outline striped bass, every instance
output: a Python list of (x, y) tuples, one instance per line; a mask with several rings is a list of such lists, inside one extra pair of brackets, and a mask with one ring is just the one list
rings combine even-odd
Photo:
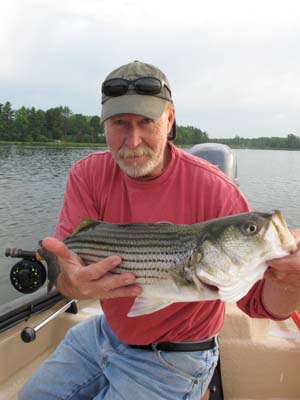
[[(212, 300), (218, 299), (227, 302), (235, 302), (242, 298), (258, 280), (262, 278), (267, 267), (266, 260), (285, 256), (296, 250), (297, 246), (294, 238), (289, 231), (279, 210), (271, 213), (250, 212), (189, 225), (183, 225), (164, 223), (147, 223), (115, 224), (93, 220), (85, 219), (64, 242), (68, 248), (77, 254), (86, 265), (94, 263), (112, 255), (119, 255), (122, 259), (121, 264), (110, 272), (115, 273), (132, 272), (143, 289), (142, 295), (137, 297), (127, 316), (135, 316), (152, 313), (175, 302), (188, 302)], [(47, 263), (49, 284), (48, 291), (52, 288), (60, 270), (57, 257), (41, 247), (38, 251)]]

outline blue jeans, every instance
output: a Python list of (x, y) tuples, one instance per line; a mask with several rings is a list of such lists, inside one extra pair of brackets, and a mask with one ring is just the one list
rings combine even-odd
[(157, 350), (150, 351), (132, 348), (119, 341), (107, 324), (104, 316), (94, 316), (73, 327), (67, 334), (56, 350), (41, 366), (24, 386), (19, 395), (19, 400), (92, 400), (127, 400), (131, 399), (148, 400), (182, 400), (192, 399), (199, 400), (204, 393), (209, 383), (218, 359), (218, 347), (211, 350), (195, 352), (165, 352)]

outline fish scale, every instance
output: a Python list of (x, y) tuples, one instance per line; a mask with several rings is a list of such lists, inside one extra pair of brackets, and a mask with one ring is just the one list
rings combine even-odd
[(181, 269), (187, 264), (190, 257), (195, 246), (195, 237), (188, 233), (185, 236), (185, 241), (182, 240), (182, 236), (178, 234), (178, 228), (185, 230), (187, 225), (177, 226), (174, 230), (174, 226), (169, 224), (123, 224), (125, 225), (101, 223), (88, 231), (83, 230), (76, 235), (68, 238), (65, 242), (71, 250), (78, 254), (83, 261), (87, 264), (93, 263), (112, 255), (118, 254), (122, 259), (122, 263), (111, 272), (117, 273), (128, 272), (134, 272), (140, 283), (144, 283), (169, 279), (170, 270), (176, 266)]
[(149, 251), (149, 248), (143, 250), (143, 246), (139, 247), (139, 251), (133, 250), (119, 246), (113, 246), (110, 248), (103, 247), (95, 242), (93, 247), (90, 247), (88, 243), (77, 241), (74, 244), (66, 242), (69, 248), (73, 251), (87, 264), (93, 263), (112, 255), (118, 254), (123, 260), (121, 264), (111, 272), (118, 273), (131, 271), (135, 273), (138, 278), (154, 277), (153, 272), (155, 272), (158, 278), (169, 275), (169, 270), (175, 267), (175, 266), (182, 267), (186, 265), (192, 253), (192, 249), (187, 250), (183, 250), (179, 248), (177, 252), (167, 246), (168, 251), (162, 246), (158, 249)]

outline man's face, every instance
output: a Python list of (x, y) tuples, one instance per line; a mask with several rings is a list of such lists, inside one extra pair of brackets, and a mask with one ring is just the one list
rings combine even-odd
[(123, 171), (129, 176), (135, 178), (148, 178), (158, 176), (168, 164), (169, 160), (169, 150), (167, 144), (167, 137), (174, 120), (174, 112), (173, 108), (167, 106), (160, 119), (156, 120), (152, 120), (138, 115), (128, 114), (124, 114), (110, 118), (105, 122), (106, 140), (113, 157)]

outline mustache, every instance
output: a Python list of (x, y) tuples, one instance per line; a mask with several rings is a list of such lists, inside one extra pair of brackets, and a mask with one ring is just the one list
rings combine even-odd
[(134, 149), (131, 149), (126, 146), (122, 146), (118, 151), (118, 156), (122, 157), (123, 158), (133, 157), (137, 157), (145, 155), (148, 156), (152, 156), (154, 153), (154, 151), (147, 146), (145, 145), (140, 145), (140, 146)]

